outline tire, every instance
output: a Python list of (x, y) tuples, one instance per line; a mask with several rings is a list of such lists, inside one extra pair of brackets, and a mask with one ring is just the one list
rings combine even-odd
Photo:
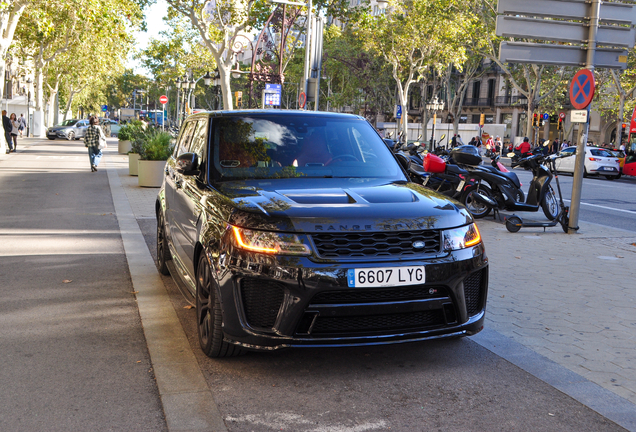
[(164, 217), (160, 211), (157, 216), (157, 263), (158, 269), (160, 273), (166, 276), (170, 274), (169, 270), (167, 266), (167, 261), (172, 259), (170, 255), (166, 235), (165, 224)]
[(46, 137), (50, 140), (55, 140), (55, 137)]
[(215, 284), (212, 277), (210, 266), (206, 257), (205, 252), (202, 252), (198, 260), (196, 286), (196, 305), (197, 331), (200, 345), (202, 350), (208, 357), (215, 358), (229, 357), (244, 354), (244, 350), (237, 346), (224, 341), (222, 326), (222, 313), (219, 300), (216, 294)]
[[(589, 175), (586, 168), (584, 168), (583, 178), (584, 176), (584, 178), (588, 178)], [(574, 172), (572, 175), (574, 176)]]
[(517, 216), (514, 215), (512, 216), (506, 220), (506, 227), (509, 232), (514, 233), (518, 232), (521, 228), (522, 220)]
[(560, 210), (560, 205), (552, 187), (550, 185), (541, 203), (541, 206), (546, 217), (547, 218), (552, 221), (556, 219)]
[[(477, 219), (485, 217), (490, 213), (491, 209), (490, 207), (477, 201), (472, 198), (472, 194), (477, 192), (479, 186), (475, 185), (472, 185), (464, 191), (460, 199), (462, 204), (464, 204), (471, 214)], [(493, 193), (489, 187), (482, 185), (479, 188), (479, 192), (489, 197), (494, 198)]]
[(69, 132), (68, 137), (67, 135), (67, 140), (70, 141), (74, 140), (75, 136), (76, 135), (72, 132)]

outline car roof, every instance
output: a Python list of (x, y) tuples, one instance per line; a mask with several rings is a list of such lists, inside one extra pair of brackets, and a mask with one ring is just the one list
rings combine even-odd
[(250, 109), (248, 110), (232, 110), (210, 111), (199, 112), (188, 117), (189, 118), (212, 117), (222, 116), (251, 115), (262, 115), (266, 116), (285, 115), (298, 115), (310, 117), (322, 117), (349, 118), (364, 119), (364, 117), (354, 114), (318, 111), (287, 109)]

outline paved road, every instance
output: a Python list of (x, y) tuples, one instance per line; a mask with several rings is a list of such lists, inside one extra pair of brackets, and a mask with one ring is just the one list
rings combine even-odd
[(83, 142), (47, 142), (31, 145), (19, 144), (19, 152), (2, 158), (0, 165), (0, 365), (0, 431), (109, 431), (113, 430), (158, 431), (167, 430), (135, 300), (105, 171), (91, 173)]
[[(125, 157), (110, 151), (105, 161), (112, 171), (90, 174), (81, 143), (43, 142), (0, 162), (0, 216), (12, 233), (6, 237), (13, 242), (4, 250), (13, 262), (0, 261), (0, 275), (11, 283), (0, 290), (1, 357), (9, 370), (1, 372), (0, 418), (12, 421), (9, 430), (145, 430), (165, 429), (159, 402), (132, 297), (130, 281), (108, 189), (114, 175), (119, 177), (150, 252), (154, 254), (153, 191), (136, 188), (124, 171)], [(502, 227), (488, 223), (490, 256), (498, 261), (496, 288), (493, 281), (491, 300), (494, 322), (488, 314), (488, 326), (499, 325), (500, 333), (487, 328), (479, 338), (371, 348), (281, 351), (223, 360), (209, 360), (199, 350), (193, 323), (193, 313), (168, 276), (161, 279), (229, 431), (322, 431), (345, 432), (383, 430), (402, 431), (427, 430), (458, 431), (497, 430), (622, 431), (621, 427), (564, 393), (571, 388), (595, 388), (582, 396), (597, 398), (586, 402), (589, 406), (606, 404), (599, 411), (611, 414), (612, 394), (560, 366), (558, 354), (552, 359), (521, 355), (529, 350), (501, 332), (516, 329), (513, 318), (526, 310), (510, 308), (509, 300), (522, 299), (519, 305), (535, 311), (535, 301), (546, 300), (532, 291), (530, 274), (521, 284), (510, 283), (516, 258), (509, 253), (495, 253), (497, 237), (502, 242), (511, 239)], [(539, 316), (531, 330), (547, 333), (544, 341), (547, 347), (562, 344), (557, 336), (543, 327)], [(20, 196), (5, 186), (24, 180), (31, 186), (23, 189), (34, 204), (24, 205)], [(27, 348), (43, 353), (27, 367), (21, 365), (20, 353)], [(35, 243), (18, 233), (17, 228), (37, 235)], [(21, 388), (22, 398), (12, 401), (13, 388)], [(47, 315), (44, 325), (31, 323), (42, 316), (42, 308)], [(186, 429), (185, 423), (172, 423), (172, 430)], [(72, 279), (73, 283), (55, 285), (61, 277)], [(73, 415), (73, 401), (85, 402)], [(141, 364), (126, 362), (142, 353)], [(38, 259), (23, 251), (39, 249)], [(53, 342), (40, 337), (45, 327)], [(46, 299), (33, 297), (42, 291), (50, 294)], [(114, 314), (120, 325), (111, 333)], [(20, 293), (27, 302), (12, 302)], [(34, 175), (44, 175), (39, 182), (30, 182)], [(82, 282), (80, 290), (73, 289), (76, 280)], [(550, 314), (559, 315), (558, 303)], [(127, 239), (133, 230), (122, 230)], [(98, 407), (86, 412), (87, 404)], [(39, 263), (41, 256), (52, 262)], [(545, 378), (551, 372), (557, 379)]]

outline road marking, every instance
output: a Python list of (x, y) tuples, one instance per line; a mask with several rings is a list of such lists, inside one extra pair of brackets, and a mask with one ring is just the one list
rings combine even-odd
[[(620, 209), (605, 206), (587, 203), (582, 202), (579, 204), (583, 205), (595, 207), (604, 209), (617, 211), (619, 212), (623, 212), (636, 215), (636, 211)], [(571, 202), (571, 200), (564, 199), (564, 201)]]

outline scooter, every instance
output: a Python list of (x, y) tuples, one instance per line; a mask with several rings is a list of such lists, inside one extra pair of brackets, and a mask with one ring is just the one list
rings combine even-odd
[(553, 227), (560, 224), (564, 232), (567, 233), (569, 229), (578, 230), (580, 227), (569, 227), (569, 207), (565, 206), (562, 195), (555, 162), (557, 158), (567, 157), (571, 155), (552, 155), (548, 156), (540, 155), (532, 156), (532, 158), (542, 159), (549, 167), (550, 172), (553, 173), (556, 182), (558, 194), (559, 211), (556, 217), (552, 220), (548, 222), (524, 222), (522, 218), (514, 214), (506, 219), (506, 227), (509, 232), (514, 233), (518, 232), (523, 227), (543, 227), (544, 229), (548, 227)]
[(524, 158), (512, 163), (512, 167), (519, 166), (527, 170), (531, 170), (534, 174), (529, 188), (528, 195), (525, 199), (518, 177), (512, 172), (501, 172), (491, 167), (476, 166), (468, 168), (471, 177), (476, 178), (476, 184), (466, 190), (462, 198), (462, 202), (477, 219), (487, 216), (491, 210), (527, 211), (536, 212), (541, 208), (548, 219), (553, 220), (558, 216), (558, 202), (550, 183), (553, 177), (552, 172), (542, 164), (545, 155), (541, 154)]

